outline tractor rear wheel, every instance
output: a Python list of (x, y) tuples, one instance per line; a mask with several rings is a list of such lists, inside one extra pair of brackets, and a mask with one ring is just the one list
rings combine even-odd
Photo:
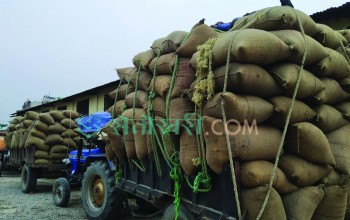
[(53, 195), (53, 200), (55, 205), (59, 207), (65, 207), (68, 205), (70, 198), (70, 185), (67, 179), (65, 178), (59, 178), (57, 179), (56, 179), (53, 185), (53, 191), (52, 189)]

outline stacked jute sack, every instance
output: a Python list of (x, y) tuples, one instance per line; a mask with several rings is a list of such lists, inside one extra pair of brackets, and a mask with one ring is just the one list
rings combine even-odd
[(74, 149), (78, 146), (76, 145), (78, 134), (73, 129), (78, 128), (74, 121), (80, 115), (76, 112), (68, 110), (64, 111), (53, 111), (45, 113), (39, 113), (32, 111), (27, 111), (24, 116), (25, 117), (18, 116), (10, 121), (9, 132), (7, 135), (7, 142), (11, 149), (35, 147), (35, 163), (45, 164), (46, 163), (61, 163), (63, 158), (67, 158), (67, 153), (72, 149)]
[[(302, 12), (288, 7), (274, 7), (261, 10), (238, 20), (229, 32), (219, 33), (203, 23), (196, 24), (188, 35), (183, 32), (175, 32), (153, 42), (152, 49), (136, 55), (133, 60), (135, 67), (116, 69), (122, 82), (117, 90), (109, 95), (117, 101), (110, 110), (116, 119), (103, 130), (108, 134), (111, 151), (122, 161), (137, 158), (141, 160), (148, 155), (155, 154), (160, 145), (169, 146), (164, 139), (154, 142), (154, 137), (130, 132), (132, 126), (143, 120), (145, 116), (155, 119), (154, 124), (158, 125), (157, 119), (166, 118), (173, 124), (177, 122), (172, 119), (184, 119), (186, 112), (202, 116), (202, 124), (198, 130), (195, 125), (181, 120), (179, 132), (170, 132), (175, 138), (175, 149), (169, 149), (169, 155), (179, 150), (181, 166), (186, 176), (194, 176), (199, 174), (201, 161), (210, 168), (209, 174), (221, 174), (230, 163), (228, 147), (232, 152), (232, 158), (240, 164), (235, 170), (239, 174), (237, 183), (242, 189), (239, 194), (241, 210), (247, 210), (246, 219), (255, 219), (262, 207), (278, 154), (280, 155), (269, 199), (262, 215), (262, 219), (321, 219), (336, 218), (343, 219), (349, 206), (347, 192), (350, 187), (349, 179), (350, 169), (350, 140), (346, 134), (349, 130), (350, 109), (349, 94), (350, 71), (348, 50), (349, 38), (349, 30), (335, 31), (325, 25), (317, 24), (308, 16)], [(287, 135), (284, 139), (283, 132), (292, 102), (294, 107), (290, 117)], [(224, 120), (228, 121), (229, 143), (226, 142)], [(297, 85), (299, 72), (301, 76), (295, 102), (292, 98)], [(202, 152), (201, 137), (194, 134), (197, 130), (201, 131), (205, 148)], [(180, 75), (182, 62), (186, 71)], [(159, 136), (170, 131), (163, 132), (155, 130)], [(305, 36), (299, 31), (303, 28)], [(284, 144), (279, 148), (282, 138)], [(130, 119), (125, 125), (125, 118)], [(188, 66), (188, 58), (192, 67)]]

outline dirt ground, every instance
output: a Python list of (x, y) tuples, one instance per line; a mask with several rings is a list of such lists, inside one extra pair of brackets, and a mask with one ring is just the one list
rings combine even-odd
[[(81, 202), (80, 189), (72, 189), (70, 202), (67, 208), (60, 208), (55, 206), (52, 199), (52, 184), (54, 180), (39, 179), (35, 194), (25, 194), (20, 191), (20, 174), (17, 172), (8, 172), (4, 171), (2, 177), (0, 177), (0, 219), (13, 220), (31, 219), (40, 220), (49, 220), (53, 219), (68, 220), (74, 219), (75, 220), (81, 220), (86, 219)], [(158, 220), (162, 219), (160, 214), (155, 217), (147, 218), (138, 218), (128, 215), (129, 216), (117, 217), (114, 219), (127, 220), (151, 219)], [(131, 208), (135, 205), (134, 201), (129, 201)]]

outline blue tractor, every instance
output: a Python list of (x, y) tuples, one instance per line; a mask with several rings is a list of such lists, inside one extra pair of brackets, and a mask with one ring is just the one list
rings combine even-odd
[(108, 112), (101, 112), (75, 120), (81, 131), (80, 143), (78, 145), (78, 150), (70, 151), (69, 158), (65, 161), (68, 167), (66, 176), (56, 180), (53, 185), (53, 200), (56, 206), (63, 207), (68, 205), (70, 198), (70, 184), (81, 184), (81, 196), (84, 209), (86, 216), (90, 219), (107, 219), (115, 214), (114, 211), (119, 210), (124, 206), (126, 199), (123, 192), (116, 188), (114, 173), (115, 169), (113, 163), (106, 158), (105, 148), (105, 144), (101, 139), (102, 134), (101, 130), (112, 118)]

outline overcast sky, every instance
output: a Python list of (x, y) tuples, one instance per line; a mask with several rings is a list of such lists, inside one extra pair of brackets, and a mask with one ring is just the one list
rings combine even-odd
[[(159, 0), (127, 0), (123, 1), (111, 0), (30, 0), (0, 0), (0, 123), (8, 123), (9, 115), (20, 109), (25, 100), (41, 100), (45, 94), (57, 97), (65, 97), (109, 82), (118, 79), (114, 68), (131, 66), (133, 56), (142, 51), (147, 50), (155, 39), (162, 37), (175, 30), (182, 30), (189, 31), (194, 24), (202, 18), (206, 18), (206, 24), (210, 25), (220, 21), (229, 21), (248, 12), (271, 6), (280, 5), (279, 1), (264, 0), (222, 1), (196, 0), (179, 0), (175, 1)], [(309, 1), (292, 0), (294, 6), (308, 14), (312, 14), (333, 7), (337, 7), (347, 2), (338, 0)]]

